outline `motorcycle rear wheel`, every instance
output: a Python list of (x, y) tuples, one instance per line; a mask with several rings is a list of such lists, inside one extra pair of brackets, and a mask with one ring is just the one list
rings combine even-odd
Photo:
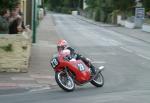
[(101, 72), (99, 72), (99, 73), (90, 83), (95, 86), (98, 87), (102, 87), (104, 84), (104, 78)]
[(67, 74), (63, 71), (59, 72), (56, 72), (55, 75), (55, 79), (60, 88), (61, 88), (66, 91), (69, 92), (73, 91), (75, 89), (75, 85), (74, 81), (71, 76), (67, 76)]

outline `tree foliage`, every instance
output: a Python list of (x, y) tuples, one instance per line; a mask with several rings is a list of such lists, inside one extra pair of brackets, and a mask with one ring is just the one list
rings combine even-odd
[(0, 9), (7, 8), (7, 9), (11, 9), (15, 7), (19, 2), (19, 0), (0, 0)]
[(130, 9), (131, 7), (132, 9), (134, 5), (135, 7), (135, 1), (133, 0), (112, 0), (113, 5), (113, 9), (120, 10), (121, 11), (125, 11)]
[(86, 0), (86, 2), (89, 6), (90, 8), (94, 8), (98, 7), (102, 9), (102, 8), (106, 7), (104, 8), (110, 8), (110, 6), (113, 10), (118, 9), (124, 11), (128, 9), (126, 8), (129, 8), (133, 6), (134, 6), (134, 0)]
[(68, 12), (70, 10), (78, 9), (80, 7), (83, 0), (45, 0), (45, 2), (46, 2), (49, 9), (53, 11), (63, 12), (62, 11)]
[(146, 11), (149, 11), (150, 9), (150, 0), (143, 0), (143, 6), (145, 7)]
[[(93, 16), (96, 16), (96, 20), (98, 20), (106, 22), (109, 21), (106, 19), (111, 18), (107, 16), (111, 16), (116, 15), (117, 12), (115, 11), (121, 11), (119, 12), (126, 13), (128, 11), (132, 11), (132, 9), (135, 5), (135, 1), (133, 0), (86, 0), (86, 2), (88, 5), (88, 6), (87, 10), (91, 10), (89, 9), (93, 10), (93, 12), (97, 13)], [(97, 19), (100, 18), (102, 19)], [(98, 17), (99, 16), (101, 17)]]

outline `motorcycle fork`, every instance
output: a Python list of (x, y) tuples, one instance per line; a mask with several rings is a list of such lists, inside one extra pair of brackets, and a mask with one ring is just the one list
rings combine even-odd
[(94, 76), (92, 77), (90, 81), (94, 80), (98, 75), (101, 71), (102, 70), (98, 70)]
[(65, 67), (64, 72), (66, 73), (67, 77), (71, 76), (74, 80), (75, 78), (74, 74), (70, 71), (69, 71), (67, 67)]
[(68, 69), (69, 68), (65, 67), (64, 71), (66, 74), (68, 78), (69, 76)]

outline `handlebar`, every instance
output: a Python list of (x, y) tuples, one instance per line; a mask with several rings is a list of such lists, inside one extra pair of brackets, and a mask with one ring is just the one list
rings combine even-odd
[(72, 59), (76, 59), (77, 57), (76, 53), (75, 55), (68, 55), (64, 57), (65, 58), (63, 59), (68, 61)]

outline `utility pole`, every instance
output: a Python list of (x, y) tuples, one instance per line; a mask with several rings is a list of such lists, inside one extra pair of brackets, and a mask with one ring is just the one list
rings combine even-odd
[(81, 10), (80, 6), (80, 2), (82, 1), (78, 0), (78, 6), (77, 7), (78, 15), (80, 15), (80, 8)]
[(32, 28), (33, 32), (32, 37), (32, 43), (36, 43), (36, 27), (37, 23), (36, 25), (37, 20), (36, 16), (37, 17), (36, 15), (38, 14), (35, 12), (37, 12), (36, 7), (37, 9), (36, 4), (36, 0), (32, 0)]
[(78, 0), (78, 8), (80, 11), (80, 0)]

